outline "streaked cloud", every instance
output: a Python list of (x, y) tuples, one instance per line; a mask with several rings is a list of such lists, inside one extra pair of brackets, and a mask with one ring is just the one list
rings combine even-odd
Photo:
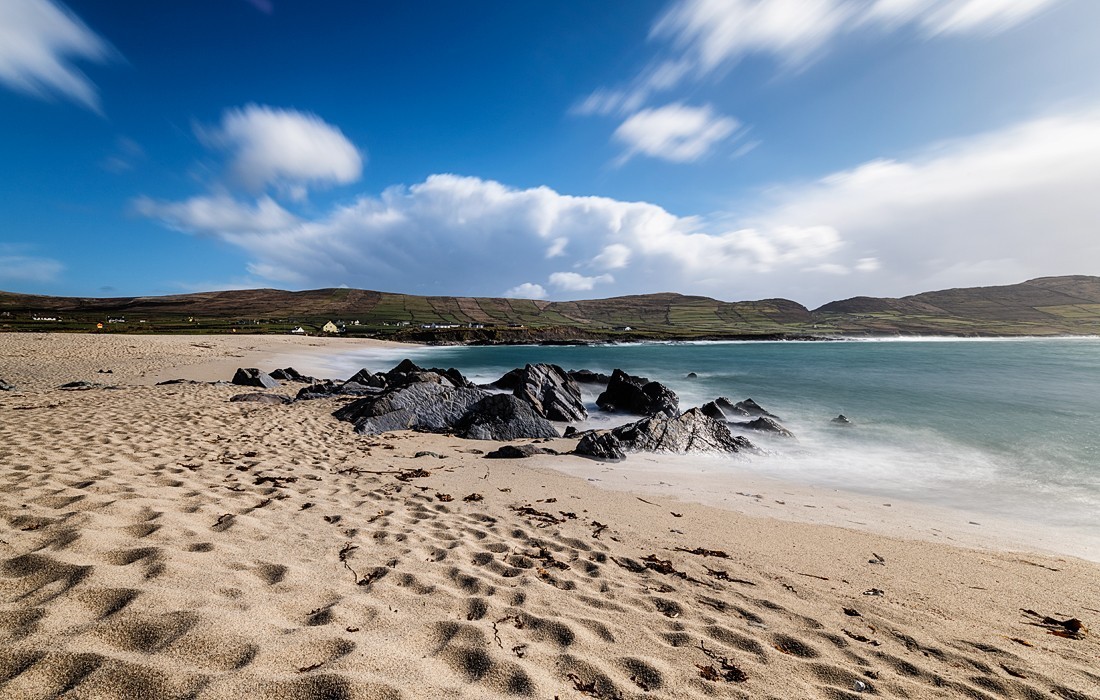
[(692, 162), (705, 156), (718, 144), (726, 140), (737, 131), (740, 123), (735, 119), (717, 114), (709, 105), (694, 107), (678, 103), (673, 103), (658, 108), (644, 109), (630, 116), (614, 131), (613, 138), (627, 147), (619, 162), (623, 162), (638, 154), (680, 163)]
[(0, 283), (17, 282), (53, 282), (58, 280), (65, 268), (64, 264), (59, 261), (50, 258), (22, 255), (6, 255), (0, 249)]
[(133, 204), (134, 210), (144, 216), (158, 219), (172, 228), (186, 232), (209, 233), (214, 232), (222, 234), (266, 232), (284, 230), (297, 224), (299, 220), (268, 196), (261, 197), (253, 204), (240, 202), (225, 194), (211, 196), (197, 196), (181, 202), (159, 202), (146, 197), (138, 198)]
[(113, 57), (114, 51), (106, 41), (86, 26), (77, 16), (62, 5), (48, 0), (3, 0), (0, 4), (0, 82), (11, 89), (41, 98), (63, 97), (96, 112), (102, 111), (97, 88), (75, 64), (79, 59), (101, 64)]

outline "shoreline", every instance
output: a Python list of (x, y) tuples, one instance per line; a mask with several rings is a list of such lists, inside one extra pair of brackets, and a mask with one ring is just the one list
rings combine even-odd
[[(575, 456), (538, 456), (525, 460), (485, 459), (499, 444), (410, 431), (363, 437), (331, 416), (336, 398), (272, 405), (229, 401), (249, 389), (222, 383), (153, 385), (159, 375), (229, 379), (232, 365), (285, 366), (298, 358), (322, 364), (331, 346), (168, 340), (106, 345), (91, 337), (61, 343), (25, 342), (0, 336), (0, 377), (25, 386), (0, 396), (0, 535), (0, 696), (16, 698), (52, 697), (68, 692), (87, 697), (288, 698), (546, 697), (701, 698), (720, 696), (850, 699), (863, 695), (920, 698), (1010, 696), (1096, 699), (1100, 614), (1100, 564), (1069, 556), (963, 546), (949, 536), (912, 537), (927, 525), (907, 506), (878, 507), (915, 532), (891, 533), (868, 518), (869, 529), (778, 518), (782, 507), (862, 518), (851, 502), (831, 502), (827, 495), (733, 475), (726, 494), (739, 508), (613, 489), (623, 472), (671, 464), (664, 457), (606, 465)], [(85, 377), (102, 385), (81, 391), (60, 391), (58, 383)], [(286, 384), (266, 394), (292, 397), (298, 386)], [(90, 374), (107, 358), (111, 375)]]
[[(744, 469), (736, 458), (638, 453), (619, 463), (605, 463), (578, 457), (538, 458), (525, 460), (527, 466), (549, 469), (607, 488), (637, 495), (669, 496), (679, 501), (712, 506), (743, 515), (830, 527), (841, 527), (904, 539), (953, 542), (960, 546), (986, 550), (1025, 552), (1054, 556), (1073, 556), (1100, 563), (1100, 536), (1071, 538), (1068, 529), (1032, 522), (1022, 523), (1002, 515), (929, 503), (894, 495), (885, 496), (803, 483)], [(123, 359), (121, 372), (97, 376), (88, 370), (97, 364), (95, 355), (80, 354), (82, 367), (65, 380), (131, 381), (139, 386), (177, 378), (205, 382), (229, 381), (237, 367), (257, 366), (266, 371), (291, 366), (308, 375), (325, 377), (327, 371), (347, 363), (340, 358), (377, 354), (379, 363), (394, 364), (404, 357), (401, 351), (422, 349), (429, 346), (365, 339), (278, 336), (218, 336), (223, 342), (211, 342), (208, 336), (144, 336), (159, 344), (158, 351), (175, 350), (170, 366), (150, 370), (139, 353), (134, 359), (115, 356), (116, 364)], [(569, 451), (574, 441), (554, 441), (560, 450)], [(62, 384), (60, 373), (50, 379)], [(257, 342), (261, 337), (275, 342)]]

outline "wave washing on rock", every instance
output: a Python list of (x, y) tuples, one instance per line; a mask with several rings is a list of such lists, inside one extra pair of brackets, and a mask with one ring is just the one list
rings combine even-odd
[[(525, 439), (554, 439), (562, 436), (552, 422), (578, 423), (589, 417), (578, 382), (605, 387), (596, 402), (602, 411), (644, 417), (612, 429), (579, 431), (567, 425), (564, 436), (579, 438), (573, 454), (606, 461), (619, 461), (631, 452), (733, 454), (762, 451), (744, 436), (732, 434), (731, 427), (789, 436), (793, 435), (752, 399), (736, 403), (724, 397), (681, 413), (677, 394), (663, 384), (616, 369), (609, 377), (586, 370), (567, 371), (554, 364), (528, 364), (510, 371), (489, 385), (477, 386), (456, 369), (423, 368), (407, 359), (385, 373), (362, 369), (346, 381), (316, 380), (287, 367), (267, 374), (255, 368), (238, 368), (231, 383), (268, 389), (279, 386), (279, 379), (310, 384), (297, 393), (297, 401), (354, 396), (355, 400), (332, 412), (336, 418), (353, 424), (357, 433), (368, 435), (404, 430), (453, 434), (464, 439), (506, 441)], [(286, 396), (267, 402), (262, 393), (236, 395), (230, 400), (288, 404)], [(726, 414), (758, 417), (746, 422), (730, 421)], [(529, 457), (521, 451), (498, 456)]]

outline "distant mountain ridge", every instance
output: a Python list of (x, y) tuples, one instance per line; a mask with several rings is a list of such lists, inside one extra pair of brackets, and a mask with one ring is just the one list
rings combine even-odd
[(292, 292), (272, 289), (236, 290), (177, 295), (106, 298), (40, 296), (0, 292), (0, 330), (91, 330), (103, 322), (105, 331), (150, 332), (286, 332), (297, 327), (317, 333), (327, 321), (340, 321), (350, 335), (376, 335), (416, 341), (467, 342), (514, 342), (623, 339), (767, 338), (899, 335), (995, 336), (1100, 334), (1100, 276), (1041, 277), (1014, 285), (937, 290), (900, 298), (857, 297), (831, 302), (811, 311), (799, 303), (784, 299), (726, 302), (707, 297), (665, 293), (558, 302), (520, 299), (420, 296), (344, 288)]

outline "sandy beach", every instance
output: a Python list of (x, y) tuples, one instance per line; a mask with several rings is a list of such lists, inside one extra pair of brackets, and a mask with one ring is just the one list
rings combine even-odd
[[(659, 477), (663, 457), (635, 456), (616, 468), (574, 456), (540, 456), (522, 460), (484, 459), (498, 444), (407, 432), (364, 438), (330, 415), (345, 399), (324, 399), (279, 406), (228, 402), (242, 387), (205, 382), (229, 379), (237, 367), (286, 367), (323, 375), (326, 355), (354, 348), (385, 347), (373, 341), (263, 336), (163, 336), (0, 334), (0, 378), (17, 388), (0, 396), (0, 696), (7, 698), (615, 698), (1100, 698), (1100, 564), (1056, 551), (1074, 551), (1044, 535), (949, 520), (945, 514), (749, 480), (725, 486)], [(78, 379), (98, 385), (76, 391), (57, 388)], [(562, 438), (547, 445), (566, 452), (576, 443)], [(155, 385), (173, 377), (205, 383)], [(293, 395), (299, 386), (285, 385), (270, 393)]]

